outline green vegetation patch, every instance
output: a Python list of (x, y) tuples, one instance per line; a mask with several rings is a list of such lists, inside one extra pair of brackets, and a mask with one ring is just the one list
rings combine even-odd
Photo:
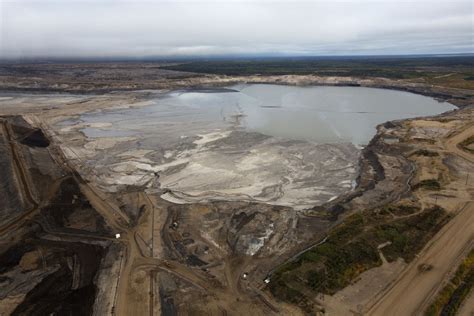
[(383, 250), (384, 255), (389, 262), (401, 257), (407, 262), (411, 261), (432, 236), (445, 224), (449, 217), (441, 207), (434, 207), (417, 214), (395, 218), (386, 209), (380, 209), (358, 213), (350, 216), (330, 232), (325, 242), (311, 249), (304, 253), (294, 261), (281, 266), (272, 276), (272, 281), (269, 285), (269, 289), (276, 298), (303, 306), (310, 306), (311, 299), (308, 293), (314, 296), (318, 293), (332, 294), (347, 286), (363, 272), (382, 264), (377, 248), (381, 243), (390, 242)]
[(471, 250), (468, 256), (461, 264), (456, 271), (455, 274), (448, 284), (438, 294), (434, 302), (429, 307), (425, 313), (426, 316), (449, 315), (456, 315), (460, 306), (473, 287), (474, 283), (474, 250)]
[(434, 179), (427, 179), (419, 182), (412, 186), (413, 190), (416, 190), (422, 188), (428, 190), (433, 190), (435, 191), (440, 190), (441, 186), (438, 180)]

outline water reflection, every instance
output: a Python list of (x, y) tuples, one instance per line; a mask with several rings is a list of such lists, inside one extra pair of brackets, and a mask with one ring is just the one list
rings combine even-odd
[[(302, 87), (275, 85), (252, 84), (232, 86), (233, 90), (177, 91), (157, 99), (153, 105), (144, 108), (113, 112), (86, 115), (81, 118), (87, 122), (110, 122), (123, 132), (116, 135), (127, 135), (148, 130), (170, 137), (176, 136), (176, 127), (183, 126), (181, 133), (190, 136), (231, 125), (273, 136), (293, 139), (308, 140), (320, 143), (351, 142), (360, 145), (367, 144), (375, 133), (375, 126), (385, 121), (437, 114), (456, 108), (449, 103), (437, 101), (431, 98), (399, 91), (357, 87)], [(85, 133), (92, 137), (101, 137), (101, 130), (89, 128)], [(103, 137), (113, 134), (109, 131)]]

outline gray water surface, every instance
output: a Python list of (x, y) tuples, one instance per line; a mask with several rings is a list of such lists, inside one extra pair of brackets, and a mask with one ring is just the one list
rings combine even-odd
[(86, 122), (113, 122), (113, 130), (103, 131), (103, 136), (100, 129), (88, 128), (84, 131), (89, 137), (107, 137), (111, 135), (127, 135), (140, 134), (146, 131), (153, 131), (162, 137), (193, 136), (207, 131), (231, 126), (283, 138), (313, 141), (319, 143), (330, 143), (351, 142), (357, 145), (366, 145), (374, 135), (378, 124), (391, 120), (433, 115), (454, 109), (456, 107), (446, 102), (439, 102), (431, 98), (410, 93), (392, 90), (357, 87), (322, 87), (314, 86), (304, 87), (258, 84), (233, 85), (230, 90), (218, 90), (174, 91), (156, 99), (152, 105), (143, 108), (87, 114), (80, 118)]

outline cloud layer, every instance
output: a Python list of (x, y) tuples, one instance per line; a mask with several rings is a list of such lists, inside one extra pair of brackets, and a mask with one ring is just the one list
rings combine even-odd
[(46, 0), (26, 1), (0, 0), (0, 57), (9, 58), (40, 57), (129, 57), (174, 56), (245, 55), (329, 55), (445, 53), (474, 53), (473, 35), (474, 19), (473, 5), (471, 0), (437, 1), (424, 0), (400, 1), (393, 0), (301, 1), (267, 1), (263, 0), (245, 1), (109, 1), (105, 0), (89, 1), (50, 1)]

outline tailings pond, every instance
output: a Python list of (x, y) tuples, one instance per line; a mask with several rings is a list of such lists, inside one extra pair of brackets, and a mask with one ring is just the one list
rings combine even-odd
[(303, 208), (323, 203), (351, 189), (356, 178), (360, 147), (366, 145), (374, 135), (378, 124), (391, 120), (432, 115), (455, 109), (451, 104), (437, 101), (431, 98), (399, 91), (357, 87), (304, 87), (256, 84), (248, 85), (244, 84), (221, 89), (176, 91), (163, 94), (150, 94), (148, 106), (86, 113), (76, 120), (64, 121), (57, 126), (60, 133), (82, 132), (87, 140), (79, 144), (69, 143), (72, 152), (94, 171), (89, 173), (107, 190), (118, 190), (127, 185), (138, 185), (167, 190), (163, 197), (174, 202), (190, 202), (217, 199), (245, 199)]

